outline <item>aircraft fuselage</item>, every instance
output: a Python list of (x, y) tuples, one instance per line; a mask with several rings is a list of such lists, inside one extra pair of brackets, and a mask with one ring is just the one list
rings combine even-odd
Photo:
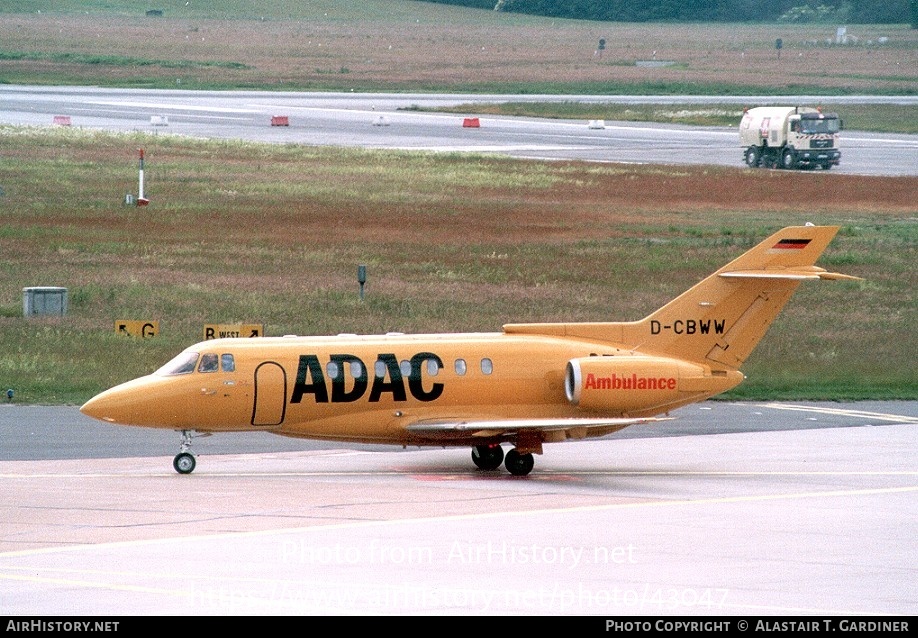
[[(410, 432), (404, 425), (432, 420), (576, 418), (585, 416), (630, 417), (651, 416), (723, 391), (739, 382), (743, 375), (713, 376), (707, 367), (576, 339), (485, 333), (449, 335), (403, 335), (226, 339), (201, 342), (184, 351), (198, 355), (194, 363), (178, 374), (167, 366), (156, 373), (115, 387), (85, 405), (85, 413), (118, 424), (200, 431), (269, 431), (286, 436), (404, 444), (467, 444), (482, 441), (482, 437), (434, 436)], [(574, 382), (571, 360), (583, 370), (578, 388), (565, 386)], [(573, 391), (580, 390), (579, 404), (574, 401)]]

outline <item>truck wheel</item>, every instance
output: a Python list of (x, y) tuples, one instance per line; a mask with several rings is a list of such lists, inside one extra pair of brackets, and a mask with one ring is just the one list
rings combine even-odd
[(752, 146), (746, 150), (745, 155), (745, 163), (750, 167), (754, 168), (759, 166), (760, 158), (760, 151), (758, 147)]
[(784, 169), (791, 170), (796, 168), (797, 164), (794, 152), (790, 149), (785, 149), (782, 155), (781, 164)]

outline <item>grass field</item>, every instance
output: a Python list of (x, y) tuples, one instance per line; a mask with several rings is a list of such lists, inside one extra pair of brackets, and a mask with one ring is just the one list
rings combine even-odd
[[(468, 155), (383, 152), (101, 134), (78, 130), (0, 128), (4, 196), (0, 197), (0, 385), (15, 388), (17, 402), (78, 403), (107, 386), (150, 371), (201, 336), (203, 323), (264, 322), (268, 335), (498, 330), (504, 322), (624, 320), (640, 318), (779, 227), (808, 221), (844, 226), (821, 264), (867, 280), (805, 285), (747, 364), (749, 379), (732, 397), (809, 398), (918, 398), (914, 358), (918, 320), (915, 306), (918, 178), (888, 178), (705, 167), (644, 167), (563, 162), (547, 163)], [(38, 284), (68, 287), (72, 311), (65, 319), (23, 319), (20, 289)], [(146, 148), (149, 208), (124, 207), (122, 197), (136, 187), (136, 148)], [(114, 335), (115, 319), (161, 320), (161, 336), (146, 341)], [(368, 265), (367, 300), (359, 302), (355, 268)]]
[[(147, 4), (126, 0), (8, 0), (0, 5), (0, 82), (155, 87), (381, 91), (446, 91), (511, 93), (664, 94), (915, 94), (918, 89), (918, 31), (903, 25), (848, 25), (850, 45), (827, 45), (835, 36), (835, 25), (634, 24), (560, 20), (400, 0), (367, 0), (357, 3), (323, 0), (300, 2), (280, 0), (209, 2), (164, 1), (155, 3), (164, 15), (146, 17)], [(638, 66), (638, 62), (672, 62), (670, 66)], [(601, 57), (596, 55), (600, 37), (607, 42)], [(784, 42), (779, 56), (774, 44), (779, 37)]]

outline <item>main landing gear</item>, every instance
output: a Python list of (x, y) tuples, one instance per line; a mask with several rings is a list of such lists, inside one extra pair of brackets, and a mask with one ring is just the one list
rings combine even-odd
[(510, 450), (505, 457), (501, 445), (490, 445), (476, 446), (472, 451), (472, 459), (477, 467), (484, 470), (496, 470), (503, 462), (508, 472), (515, 476), (524, 476), (530, 473), (534, 466), (534, 459), (531, 453), (522, 454), (515, 449)]
[(500, 466), (504, 459), (504, 452), (500, 445), (490, 445), (478, 446), (472, 449), (472, 460), (477, 467), (483, 470), (495, 470)]
[(173, 464), (175, 471), (181, 474), (190, 474), (196, 468), (196, 458), (190, 451), (191, 442), (194, 437), (192, 431), (186, 430), (182, 430), (182, 442), (179, 453), (174, 457)]

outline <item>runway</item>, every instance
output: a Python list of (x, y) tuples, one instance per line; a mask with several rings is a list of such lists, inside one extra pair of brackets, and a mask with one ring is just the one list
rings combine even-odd
[[(170, 469), (178, 435), (93, 424), (71, 408), (3, 406), (0, 411), (3, 536), (0, 542), (0, 600), (7, 615), (454, 614), (509, 615), (810, 615), (913, 614), (918, 606), (914, 585), (918, 562), (915, 533), (918, 462), (914, 456), (918, 410), (915, 403), (802, 404), (709, 402), (677, 411), (675, 421), (633, 427), (601, 441), (548, 445), (528, 478), (475, 470), (465, 449), (406, 450), (328, 445), (266, 437), (252, 450), (253, 435), (221, 435), (195, 442), (200, 457), (196, 473), (182, 477)], [(50, 450), (36, 455), (45, 439)]]
[[(736, 127), (702, 127), (644, 123), (606, 122), (601, 128), (590, 128), (585, 121), (468, 115), (478, 119), (478, 127), (464, 127), (466, 115), (429, 112), (418, 109), (475, 103), (517, 101), (627, 101), (667, 104), (678, 98), (645, 96), (556, 96), (318, 93), (294, 93), (243, 91), (198, 91), (10, 86), (0, 86), (0, 123), (21, 126), (51, 126), (56, 116), (63, 117), (74, 128), (280, 143), (439, 152), (490, 153), (533, 159), (662, 164), (701, 164), (740, 167), (744, 165)], [(918, 136), (845, 131), (842, 135), (842, 163), (832, 173), (874, 175), (918, 175)], [(845, 103), (860, 103), (869, 98), (785, 96), (735, 98), (730, 96), (686, 96), (680, 102), (737, 103), (744, 105), (768, 103), (820, 103), (843, 114)], [(875, 97), (871, 101), (916, 104), (917, 98), (906, 96), (893, 98)], [(271, 126), (273, 117), (285, 118), (287, 126)]]

